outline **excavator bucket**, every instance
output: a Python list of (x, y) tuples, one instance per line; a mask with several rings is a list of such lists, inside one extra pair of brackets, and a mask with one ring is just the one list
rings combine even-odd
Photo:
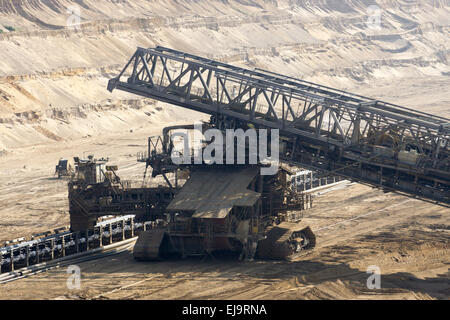
[(271, 227), (268, 231), (265, 239), (259, 241), (256, 254), (258, 258), (269, 259), (292, 259), (310, 251), (315, 247), (316, 242), (316, 238), (310, 227), (300, 223), (290, 223), (284, 222), (276, 226)]
[(165, 229), (153, 229), (141, 233), (138, 238), (134, 247), (133, 251), (133, 255), (136, 260), (148, 261), (157, 260), (162, 260), (161, 252), (166, 231)]

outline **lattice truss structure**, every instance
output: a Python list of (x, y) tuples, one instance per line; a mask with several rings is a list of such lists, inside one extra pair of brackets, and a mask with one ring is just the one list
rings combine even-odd
[(450, 201), (450, 120), (445, 118), (418, 111), (260, 69), (250, 70), (162, 47), (150, 49), (138, 48), (121, 73), (109, 81), (108, 88), (112, 92), (115, 88), (175, 105), (209, 114), (219, 129), (240, 127), (247, 128), (250, 123), (256, 128), (279, 129), (283, 146), (280, 148), (282, 160), (305, 167), (345, 176), (357, 181), (448, 205)]

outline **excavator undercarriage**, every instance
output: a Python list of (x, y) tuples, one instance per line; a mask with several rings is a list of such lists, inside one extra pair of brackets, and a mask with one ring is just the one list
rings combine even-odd
[(134, 258), (141, 260), (159, 260), (173, 255), (182, 256), (205, 255), (223, 252), (233, 253), (241, 259), (251, 259), (255, 257), (270, 259), (286, 259), (315, 247), (315, 236), (308, 226), (290, 222), (284, 222), (288, 217), (282, 212), (297, 201), (297, 209), (301, 208), (302, 202), (289, 196), (288, 188), (275, 188), (274, 178), (279, 182), (285, 180), (286, 173), (283, 169), (274, 177), (265, 177), (259, 174), (259, 168), (246, 166), (242, 168), (236, 167), (219, 170), (215, 168), (197, 168), (191, 172), (191, 176), (167, 208), (169, 216), (167, 225), (162, 228), (149, 230), (140, 235), (134, 249)]

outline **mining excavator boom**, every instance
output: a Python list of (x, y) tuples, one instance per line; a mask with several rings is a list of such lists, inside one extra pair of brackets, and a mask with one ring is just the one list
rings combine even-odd
[(376, 187), (448, 206), (450, 205), (450, 120), (445, 118), (302, 80), (260, 69), (250, 70), (167, 48), (158, 47), (149, 49), (138, 48), (120, 74), (108, 82), (108, 90), (118, 89), (210, 115), (217, 129), (248, 128), (248, 124), (256, 128), (279, 129), (281, 138), (280, 157), (283, 161), (306, 168), (327, 172)]

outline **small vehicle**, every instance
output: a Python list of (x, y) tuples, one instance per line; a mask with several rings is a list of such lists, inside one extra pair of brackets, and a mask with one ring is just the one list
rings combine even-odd
[(69, 159), (65, 159), (61, 158), (58, 163), (55, 170), (55, 174), (58, 174), (58, 179), (60, 179), (63, 177), (71, 177), (75, 172), (75, 166), (73, 160)]

